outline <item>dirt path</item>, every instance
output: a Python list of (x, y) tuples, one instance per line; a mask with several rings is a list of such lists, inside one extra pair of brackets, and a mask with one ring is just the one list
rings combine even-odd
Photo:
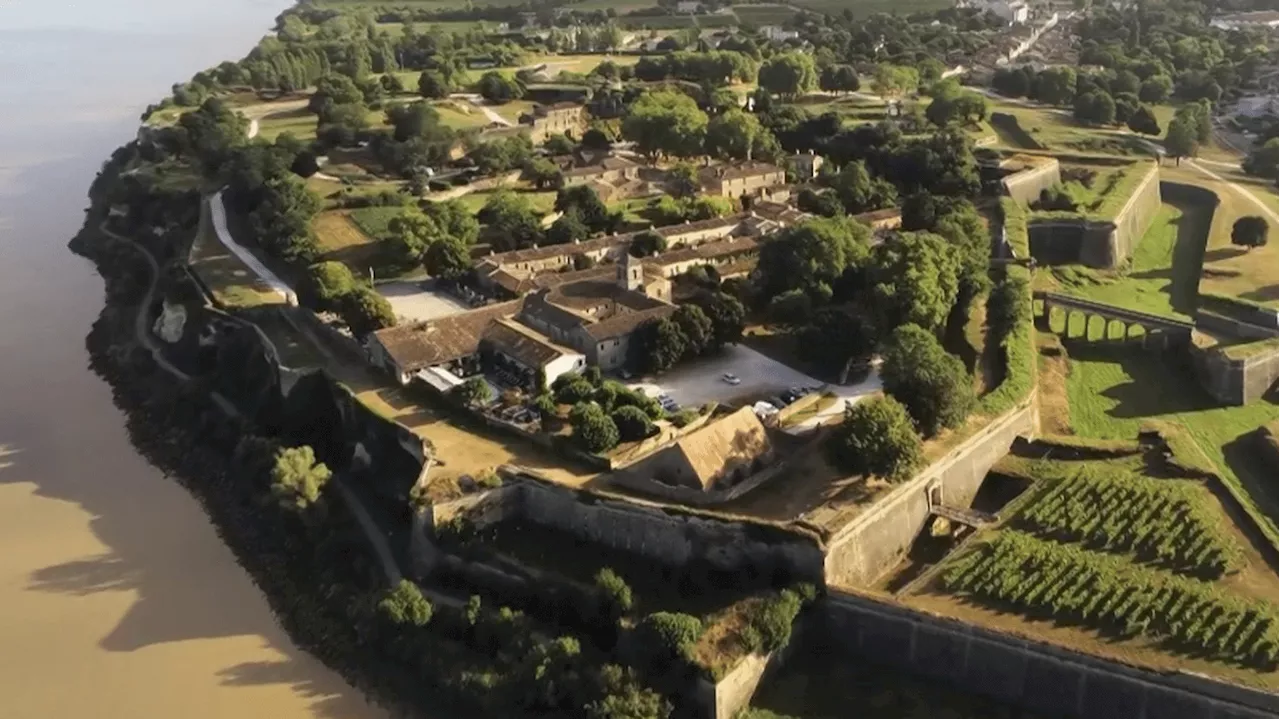
[(1195, 169), (1209, 177), (1225, 184), (1238, 194), (1247, 199), (1261, 209), (1273, 222), (1280, 223), (1280, 218), (1277, 214), (1275, 207), (1269, 205), (1240, 185), (1229, 180), (1203, 166), (1199, 161), (1192, 159), (1185, 160)]
[(510, 127), (515, 124), (493, 110), (492, 108), (485, 104), (484, 100), (480, 95), (458, 93), (450, 95), (450, 99), (460, 99), (465, 100), (474, 106), (482, 112), (490, 122), (499, 124)]
[(225, 208), (222, 197), (223, 192), (219, 191), (209, 198), (210, 214), (215, 233), (220, 242), (288, 303), (292, 305), (297, 305), (296, 293), (281, 279), (246, 248), (238, 243), (229, 232)]

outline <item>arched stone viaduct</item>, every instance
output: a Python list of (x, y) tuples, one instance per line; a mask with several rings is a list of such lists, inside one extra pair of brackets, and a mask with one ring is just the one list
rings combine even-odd
[(1194, 324), (1170, 318), (1067, 295), (1044, 291), (1035, 291), (1033, 295), (1033, 304), (1038, 301), (1042, 306), (1037, 316), (1044, 318), (1047, 324), (1052, 307), (1059, 307), (1066, 312), (1068, 326), (1073, 313), (1079, 313), (1085, 317), (1085, 338), (1093, 318), (1098, 317), (1104, 321), (1103, 338), (1107, 338), (1113, 323), (1119, 323), (1123, 329), (1120, 340), (1129, 340), (1134, 327), (1140, 327), (1143, 331), (1141, 338), (1143, 347), (1166, 349), (1177, 346), (1186, 346), (1190, 344)]

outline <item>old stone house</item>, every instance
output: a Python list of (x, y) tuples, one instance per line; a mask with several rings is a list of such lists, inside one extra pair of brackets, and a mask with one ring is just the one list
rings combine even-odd
[(787, 184), (784, 170), (772, 164), (752, 161), (733, 165), (721, 165), (702, 168), (699, 173), (699, 181), (704, 194), (712, 195), (736, 199), (745, 196), (760, 196), (766, 189)]

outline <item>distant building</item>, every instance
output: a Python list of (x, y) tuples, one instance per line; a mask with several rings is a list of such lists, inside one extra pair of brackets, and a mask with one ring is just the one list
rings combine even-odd
[(815, 154), (811, 149), (808, 153), (796, 153), (789, 158), (789, 163), (800, 182), (811, 180), (817, 177), (824, 162), (824, 157)]
[(896, 230), (901, 227), (902, 219), (902, 213), (900, 208), (889, 208), (885, 209), (862, 213), (853, 216), (852, 219), (868, 226), (874, 231), (881, 232)]
[(1001, 18), (1010, 25), (1017, 25), (1026, 23), (1029, 18), (1029, 6), (1024, 0), (957, 0), (956, 7), (972, 7), (990, 12)]
[(703, 6), (702, 3), (697, 0), (680, 0), (677, 2), (676, 11), (680, 14), (695, 14), (700, 12)]
[(565, 187), (570, 187), (594, 182), (616, 184), (638, 179), (639, 164), (625, 158), (615, 156), (606, 158), (595, 163), (582, 166), (573, 166), (563, 170)]
[(574, 135), (580, 134), (587, 124), (586, 106), (580, 103), (563, 102), (550, 105), (535, 105), (531, 113), (520, 117), (520, 124), (528, 127), (531, 140), (536, 144), (540, 144), (553, 135), (568, 133)]
[(1210, 23), (1213, 27), (1225, 30), (1233, 30), (1251, 27), (1266, 28), (1275, 28), (1280, 27), (1280, 12), (1274, 11), (1259, 11), (1227, 15), (1214, 18)]
[(702, 168), (699, 172), (699, 180), (704, 194), (720, 196), (735, 199), (745, 196), (759, 196), (766, 189), (787, 184), (784, 170), (772, 164), (752, 161), (733, 165), (721, 165)]
[(769, 41), (780, 42), (795, 39), (799, 37), (798, 31), (788, 30), (776, 25), (768, 25), (760, 27), (759, 33)]

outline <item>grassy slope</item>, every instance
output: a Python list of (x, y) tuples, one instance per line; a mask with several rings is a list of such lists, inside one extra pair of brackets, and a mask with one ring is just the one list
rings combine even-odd
[(1103, 302), (1161, 315), (1188, 317), (1194, 310), (1200, 266), (1201, 247), (1211, 219), (1209, 208), (1193, 204), (1175, 204), (1166, 202), (1135, 250), (1128, 271), (1114, 273), (1073, 266), (1049, 268), (1039, 273), (1038, 286)]

